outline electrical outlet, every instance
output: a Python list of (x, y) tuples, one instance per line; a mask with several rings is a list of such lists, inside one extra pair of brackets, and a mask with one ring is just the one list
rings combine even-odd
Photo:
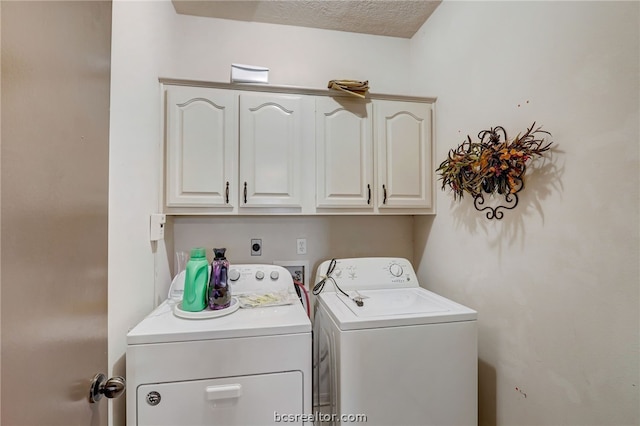
[(303, 255), (307, 253), (307, 242), (306, 238), (298, 238), (296, 242), (297, 254), (299, 255)]
[(294, 280), (302, 283), (305, 287), (309, 288), (308, 283), (308, 275), (309, 265), (308, 261), (301, 261), (274, 261), (273, 264), (281, 266), (288, 270)]

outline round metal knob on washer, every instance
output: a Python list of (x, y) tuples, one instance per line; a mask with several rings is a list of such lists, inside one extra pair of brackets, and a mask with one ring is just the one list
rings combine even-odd
[(258, 280), (262, 280), (264, 277), (264, 272), (259, 270), (259, 271), (256, 272), (255, 277)]
[(271, 281), (272, 280), (278, 280), (279, 276), (279, 272), (277, 271), (272, 271), (270, 274)]

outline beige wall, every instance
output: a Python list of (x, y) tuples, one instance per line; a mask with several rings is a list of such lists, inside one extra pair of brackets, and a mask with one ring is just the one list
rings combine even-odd
[[(0, 319), (2, 316), (2, 296), (2, 265), (1, 258), (2, 254), (1, 245), (0, 243)], [(1, 380), (2, 357), (2, 353), (1, 349), (2, 345), (2, 332), (0, 326), (0, 378)], [(0, 47), (2, 42), (2, 7), (0, 7)], [(0, 100), (0, 129), (2, 128), (2, 103)], [(2, 56), (0, 53), (0, 81), (1, 83), (2, 75)], [(0, 165), (2, 158), (2, 138), (0, 134)], [(2, 401), (1, 384), (0, 387), (0, 413), (2, 410)], [(1, 214), (2, 208), (1, 196), (0, 199), (0, 224), (3, 216)], [(1, 99), (2, 88), (0, 82), (0, 99)], [(0, 174), (0, 189), (2, 184), (1, 173)], [(2, 422), (1, 415), (0, 418), (0, 426), (1, 426)], [(1, 228), (0, 230), (0, 242), (1, 240)]]
[(412, 40), (412, 82), (418, 91), (438, 95), (437, 152), (439, 162), (445, 159), (447, 151), (481, 130), (501, 124), (514, 136), (535, 120), (553, 134), (556, 147), (552, 158), (529, 173), (517, 210), (507, 212), (502, 222), (490, 221), (472, 207), (470, 199), (455, 204), (450, 193), (438, 191), (438, 216), (415, 219), (415, 255), (422, 285), (479, 310), (480, 423), (487, 425), (636, 425), (640, 423), (639, 372), (639, 126), (639, 3), (631, 2), (444, 2)]

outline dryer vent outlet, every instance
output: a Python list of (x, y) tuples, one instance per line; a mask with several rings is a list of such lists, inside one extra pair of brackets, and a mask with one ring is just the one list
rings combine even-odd
[(251, 239), (251, 256), (261, 256), (262, 252), (262, 240), (260, 239)]

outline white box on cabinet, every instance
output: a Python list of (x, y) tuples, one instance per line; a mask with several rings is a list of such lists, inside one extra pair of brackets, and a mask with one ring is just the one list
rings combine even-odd
[(231, 64), (231, 82), (258, 83), (268, 83), (268, 75), (269, 69), (264, 67), (258, 66), (238, 64)]

